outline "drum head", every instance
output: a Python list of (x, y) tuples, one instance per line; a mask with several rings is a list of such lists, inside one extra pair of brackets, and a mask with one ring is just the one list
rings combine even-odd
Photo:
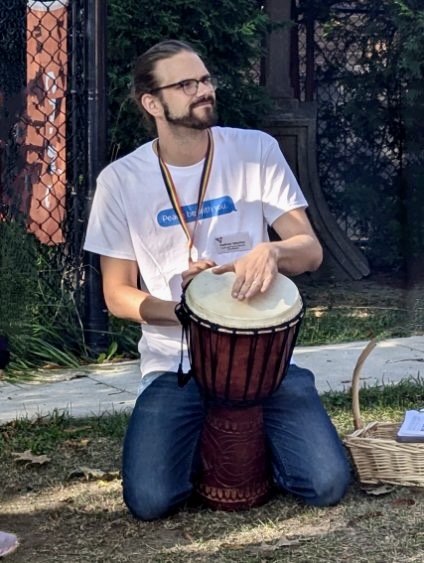
[(289, 278), (279, 273), (268, 291), (257, 295), (251, 299), (240, 301), (231, 296), (231, 291), (235, 278), (235, 274), (231, 272), (218, 275), (213, 273), (211, 268), (200, 273), (190, 282), (185, 292), (185, 298), (187, 306), (195, 315), (208, 322), (223, 327), (243, 329), (257, 329), (273, 327), (286, 323), (295, 318), (302, 311), (303, 303), (296, 285)]

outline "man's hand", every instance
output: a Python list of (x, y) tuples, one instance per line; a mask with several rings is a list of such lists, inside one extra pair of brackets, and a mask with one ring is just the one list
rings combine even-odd
[(258, 244), (252, 251), (233, 262), (214, 268), (213, 273), (220, 274), (231, 271), (235, 272), (236, 276), (232, 291), (232, 297), (241, 300), (248, 299), (256, 295), (267, 291), (278, 272), (278, 253), (273, 243), (268, 242)]
[(230, 271), (235, 272), (236, 277), (232, 292), (233, 297), (240, 300), (253, 297), (268, 290), (278, 272), (290, 276), (298, 275), (307, 271), (315, 271), (322, 262), (322, 248), (314, 232), (304, 209), (300, 208), (284, 213), (271, 225), (281, 240), (277, 241), (260, 243), (251, 251), (234, 262), (212, 269), (215, 273), (220, 274)]
[(214, 261), (208, 259), (205, 259), (194, 262), (191, 262), (188, 269), (182, 272), (182, 288), (184, 289), (191, 280), (198, 274), (203, 271), (217, 265)]

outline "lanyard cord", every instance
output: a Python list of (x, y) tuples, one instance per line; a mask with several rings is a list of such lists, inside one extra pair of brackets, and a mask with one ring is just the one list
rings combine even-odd
[(195, 223), (192, 234), (190, 233), (184, 213), (179, 200), (175, 185), (168, 167), (160, 155), (160, 151), (159, 140), (157, 140), (157, 149), (159, 164), (166, 189), (173, 208), (186, 235), (188, 242), (189, 259), (191, 262), (191, 253), (194, 241), (194, 238), (197, 227), (202, 204), (203, 202), (210, 176), (212, 165), (214, 150), (213, 136), (210, 130), (208, 130), (208, 145), (199, 186)]

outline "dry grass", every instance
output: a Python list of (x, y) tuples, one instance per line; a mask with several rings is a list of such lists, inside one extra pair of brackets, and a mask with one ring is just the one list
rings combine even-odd
[[(58, 562), (80, 563), (123, 562), (169, 563), (209, 562), (213, 563), (288, 562), (402, 562), (423, 561), (424, 533), (422, 526), (424, 515), (424, 489), (396, 488), (384, 495), (370, 496), (354, 484), (345, 499), (338, 506), (320, 509), (306, 507), (291, 497), (280, 495), (262, 507), (239, 513), (214, 512), (204, 508), (189, 508), (161, 521), (146, 523), (137, 522), (129, 515), (122, 501), (119, 473), (122, 436), (125, 419), (72, 421), (64, 416), (51, 420), (40, 420), (34, 423), (14, 423), (1, 427), (3, 438), (0, 454), (0, 473), (2, 477), (0, 529), (16, 533), (22, 544), (7, 560), (11, 562), (51, 563)], [(24, 451), (32, 440), (34, 444), (33, 452), (49, 456), (50, 461), (42, 465), (14, 461), (12, 451)], [(103, 474), (92, 471), (91, 478), (87, 468), (101, 470)]]

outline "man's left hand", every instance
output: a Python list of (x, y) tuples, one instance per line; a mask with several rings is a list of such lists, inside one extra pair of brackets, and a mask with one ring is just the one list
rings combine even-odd
[(188, 269), (182, 272), (182, 288), (184, 289), (187, 285), (191, 279), (201, 272), (217, 265), (214, 261), (207, 259), (203, 259), (195, 262), (190, 262)]

